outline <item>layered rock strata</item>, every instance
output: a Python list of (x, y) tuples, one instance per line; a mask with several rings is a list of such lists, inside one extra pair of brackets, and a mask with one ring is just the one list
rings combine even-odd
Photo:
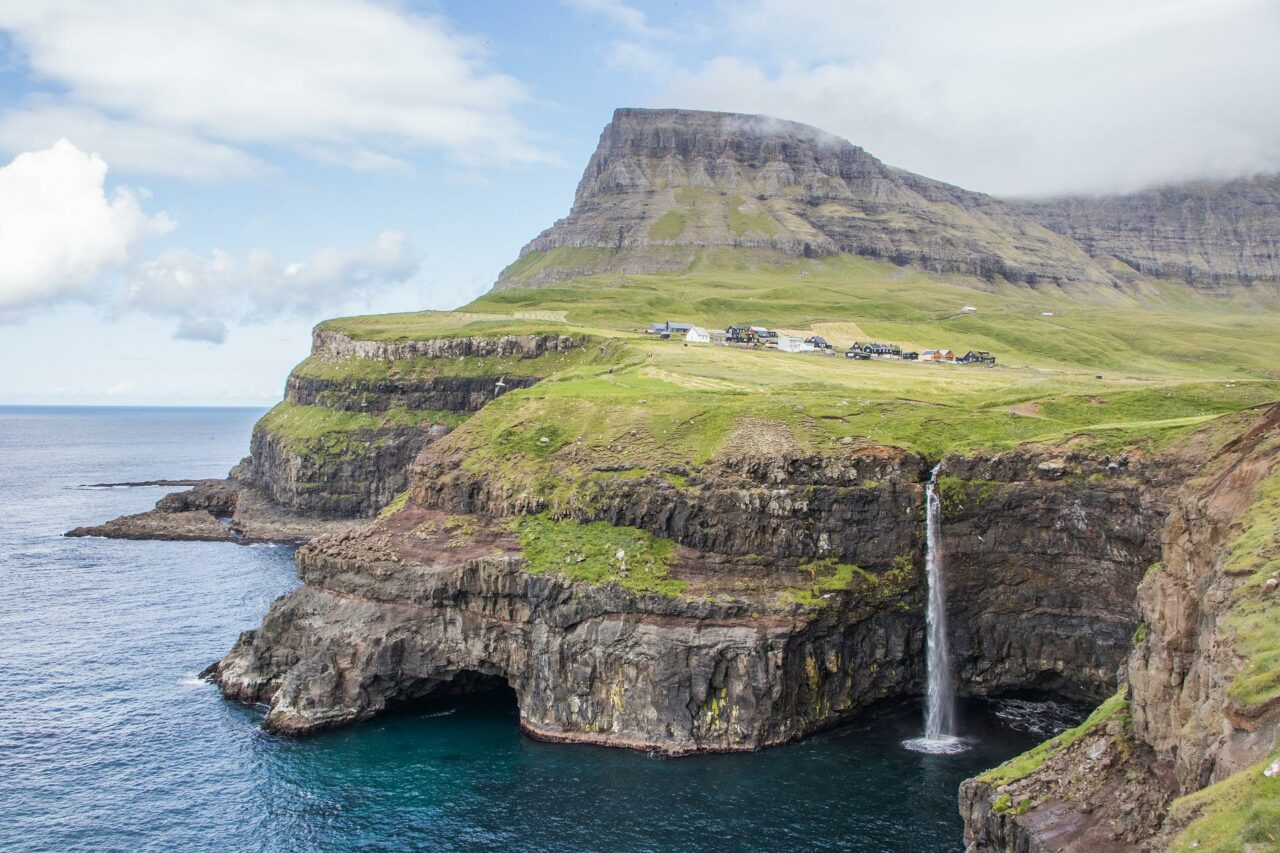
[(1009, 202), (1012, 207), (1076, 242), (1094, 257), (1114, 257), (1141, 274), (1157, 278), (1183, 280), (1203, 289), (1221, 289), (1242, 283), (1280, 283), (1280, 175), (1261, 175), (1229, 181), (1200, 181), (1151, 189), (1125, 196), (1071, 197)]
[(847, 253), (918, 265), (928, 270), (1028, 282), (1049, 281), (1112, 286), (1114, 277), (1075, 243), (996, 199), (886, 166), (860, 147), (812, 127), (760, 116), (681, 110), (618, 109), (605, 130), (581, 180), (569, 215), (526, 245), (518, 261), (502, 273), (495, 289), (540, 286), (599, 272), (647, 273), (684, 269), (703, 248), (722, 247), (762, 249), (792, 258)]
[[(1042, 746), (1037, 760), (1022, 759), (964, 783), (959, 802), (970, 851), (1166, 850), (1173, 844), (1195, 848), (1197, 840), (1180, 836), (1211, 800), (1175, 800), (1230, 778), (1246, 786), (1262, 779), (1262, 763), (1280, 746), (1280, 699), (1258, 697), (1237, 688), (1246, 659), (1240, 631), (1267, 631), (1280, 614), (1276, 584), (1250, 575), (1274, 555), (1277, 532), (1258, 528), (1275, 520), (1250, 516), (1263, 484), (1280, 473), (1280, 409), (1279, 405), (1256, 417), (1253, 426), (1209, 456), (1200, 474), (1175, 497), (1161, 536), (1161, 559), (1141, 580), (1137, 606), (1142, 624), (1127, 660), (1127, 682), (1096, 724)], [(1247, 536), (1253, 551), (1236, 548)]]
[[(637, 527), (677, 542), (679, 557), (670, 574), (687, 585), (679, 595), (637, 594), (614, 584), (587, 584), (557, 573), (530, 573), (508, 524), (512, 516), (546, 511), (545, 503), (466, 466), (438, 445), (420, 455), (408, 507), (357, 533), (315, 540), (298, 554), (303, 587), (276, 603), (258, 631), (247, 633), (211, 672), (228, 697), (269, 704), (268, 728), (298, 734), (365, 718), (478, 675), (504, 678), (517, 693), (524, 730), (538, 737), (683, 752), (759, 748), (837, 723), (873, 702), (920, 691), (923, 664), (922, 537), (925, 464), (919, 457), (883, 448), (863, 448), (829, 456), (721, 458), (673, 483), (661, 476), (589, 479), (574, 506), (581, 519)], [(1112, 688), (1126, 646), (1116, 638), (1133, 630), (1138, 567), (1154, 550), (1149, 535), (1163, 520), (1161, 505), (1150, 495), (1172, 475), (1128, 459), (1045, 453), (953, 461), (957, 470), (984, 480), (956, 481), (963, 492), (1005, 479), (985, 510), (949, 503), (942, 539), (960, 560), (962, 588), (970, 591), (1022, 542), (1035, 561), (1016, 565), (1022, 588), (1012, 596), (975, 595), (964, 601), (967, 619), (952, 619), (954, 638), (978, 694), (1042, 686), (1091, 697)], [(857, 565), (870, 572), (849, 586), (802, 597), (815, 559)], [(1092, 534), (1106, 513), (1134, 512), (1132, 525), (1104, 538)], [(992, 536), (995, 550), (988, 556), (978, 539)]]
[[(751, 749), (786, 741), (841, 720), (869, 702), (919, 689), (922, 633), (915, 589), (908, 586), (872, 603), (837, 594), (824, 606), (797, 613), (768, 608), (764, 598), (721, 593), (698, 598), (633, 593), (614, 585), (594, 586), (525, 571), (514, 539), (505, 527), (472, 517), (464, 544), (448, 532), (450, 516), (438, 511), (408, 508), (355, 535), (318, 538), (300, 550), (298, 564), (304, 587), (275, 603), (260, 629), (246, 633), (210, 673), (228, 697), (270, 704), (267, 728), (297, 735), (366, 718), (480, 675), (503, 679), (517, 694), (522, 729), (534, 737), (647, 749), (667, 753)], [(680, 555), (697, 570), (699, 554)]]
[[(391, 342), (358, 340), (320, 326), (313, 333), (312, 359), (332, 369), (322, 377), (309, 374), (300, 367), (287, 378), (284, 406), (304, 407), (312, 434), (300, 439), (279, 427), (270, 414), (254, 427), (249, 455), (224, 480), (202, 482), (192, 490), (165, 496), (154, 510), (70, 531), (69, 536), (240, 542), (301, 541), (322, 533), (349, 529), (351, 519), (369, 518), (407, 487), (412, 460), (425, 447), (448, 433), (451, 427), (430, 415), (469, 415), (506, 391), (529, 387), (542, 379), (535, 360), (549, 354), (564, 354), (585, 344), (581, 335), (540, 334), (443, 338)], [(501, 359), (507, 364), (530, 365), (528, 374), (504, 371), (459, 376), (449, 373), (459, 358)], [(385, 378), (369, 378), (366, 371), (344, 367), (376, 365)], [(345, 412), (366, 417), (347, 427), (341, 417)], [(387, 416), (398, 411), (408, 413), (409, 423)], [(417, 372), (399, 372), (398, 366), (411, 363)]]

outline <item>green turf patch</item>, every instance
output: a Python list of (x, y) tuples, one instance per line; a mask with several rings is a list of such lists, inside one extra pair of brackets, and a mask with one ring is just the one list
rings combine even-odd
[(561, 573), (574, 580), (594, 584), (615, 583), (634, 592), (652, 592), (667, 596), (678, 596), (687, 586), (686, 582), (667, 577), (668, 568), (675, 559), (675, 542), (636, 528), (616, 526), (600, 521), (585, 523), (554, 519), (546, 514), (520, 516), (512, 525), (519, 536), (527, 571), (534, 574)]
[(1259, 486), (1253, 503), (1242, 520), (1242, 532), (1232, 545), (1229, 559), (1223, 570), (1228, 573), (1247, 575), (1245, 581), (1233, 592), (1227, 616), (1223, 622), (1237, 651), (1246, 658), (1246, 662), (1232, 680), (1228, 690), (1230, 701), (1246, 714), (1254, 713), (1280, 698), (1280, 595), (1266, 590), (1264, 585), (1280, 568), (1280, 473), (1270, 477)]
[(1115, 717), (1125, 720), (1127, 729), (1128, 702), (1125, 698), (1128, 685), (1122, 685), (1118, 692), (1099, 706), (1083, 723), (980, 775), (979, 780), (996, 787), (1024, 778), (1037, 771), (1050, 759), (1087, 734), (1099, 728)]
[(1190, 820), (1190, 824), (1174, 839), (1171, 849), (1177, 853), (1244, 853), (1248, 851), (1280, 850), (1280, 776), (1266, 777), (1263, 771), (1272, 762), (1280, 758), (1280, 752), (1276, 752), (1267, 760), (1238, 772), (1221, 781), (1174, 802), (1170, 812), (1171, 820), (1180, 823)]

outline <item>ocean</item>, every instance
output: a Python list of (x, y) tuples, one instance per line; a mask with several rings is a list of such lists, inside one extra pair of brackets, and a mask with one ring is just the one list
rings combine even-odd
[(262, 711), (226, 701), (196, 674), (230, 647), (239, 632), (255, 626), (273, 599), (297, 585), (290, 547), (63, 538), (66, 529), (148, 509), (166, 488), (82, 488), (91, 483), (220, 476), (247, 452), (250, 429), (261, 410), (0, 407), (0, 851), (23, 851), (740, 850), (842, 850), (917, 853), (963, 850), (955, 789), (963, 778), (1010, 757), (1080, 719), (1085, 708), (1037, 697), (962, 702), (959, 727), (972, 748), (952, 756), (905, 751), (900, 742), (921, 733), (921, 703), (909, 700), (876, 708), (849, 725), (789, 746), (753, 753), (668, 759), (631, 751), (538, 743), (520, 735), (511, 694), (473, 697), (419, 708), (299, 741), (267, 735), (258, 727)]

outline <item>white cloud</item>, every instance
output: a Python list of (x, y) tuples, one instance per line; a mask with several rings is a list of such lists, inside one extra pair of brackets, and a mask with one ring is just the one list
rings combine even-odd
[(251, 323), (290, 317), (313, 318), (324, 310), (356, 302), (413, 277), (420, 264), (401, 232), (384, 232), (369, 246), (352, 249), (323, 248), (306, 261), (282, 264), (270, 250), (251, 250), (243, 261), (217, 249), (207, 257), (185, 250), (170, 250), (132, 267), (123, 290), (112, 305), (118, 313), (139, 312), (181, 320), (175, 338), (220, 343), (226, 336), (225, 320)]
[[(77, 126), (97, 128), (95, 142), (107, 158), (143, 172), (184, 170), (210, 176), (241, 173), (258, 165), (247, 149), (256, 146), (329, 152), (329, 158), (361, 168), (383, 167), (424, 148), (441, 150), (466, 163), (542, 162), (550, 158), (514, 112), (531, 98), (522, 82), (492, 70), (480, 40), (454, 31), (442, 18), (365, 0), (281, 0), (265, 4), (251, 0), (98, 3), (93, 0), (0, 0), (0, 28), (7, 31), (32, 77), (54, 83), (61, 94), (23, 105), (0, 119), (0, 143), (14, 151), (50, 142), (39, 136), (59, 120), (73, 117)], [(181, 168), (171, 163), (184, 157), (190, 161)]]
[(271, 168), (256, 158), (231, 146), (206, 141), (185, 131), (112, 119), (91, 108), (60, 105), (46, 102), (36, 102), (0, 113), (0, 150), (15, 152), (39, 147), (61, 137), (69, 138), (87, 150), (103, 152), (116, 170), (203, 181), (255, 177), (268, 173)]
[(104, 187), (108, 164), (95, 154), (86, 154), (63, 138), (48, 149), (24, 153), (0, 170), (0, 318), (12, 319), (28, 309), (86, 296), (99, 277), (126, 264), (135, 245), (145, 237), (170, 231), (174, 223), (163, 213), (150, 216), (142, 211), (137, 194), (121, 186), (108, 195)]
[(368, 246), (345, 249), (323, 247), (304, 262), (281, 263), (271, 251), (256, 248), (242, 260), (217, 249), (205, 257), (184, 249), (169, 250), (147, 259), (138, 257), (143, 240), (172, 231), (176, 224), (166, 215), (144, 213), (140, 200), (145, 194), (122, 187), (106, 192), (107, 163), (98, 155), (85, 153), (63, 139), (45, 150), (24, 153), (0, 169), (0, 320), (19, 321), (66, 302), (101, 305), (114, 315), (137, 313), (179, 321), (174, 338), (221, 343), (227, 336), (226, 322), (264, 322), (285, 318), (314, 318), (325, 310), (352, 304), (412, 278), (420, 265), (403, 232), (387, 231)]
[(644, 37), (651, 37), (657, 33), (649, 24), (647, 16), (643, 11), (629, 5), (623, 0), (563, 0), (564, 4), (578, 11), (601, 16), (615, 25), (636, 35)]
[(732, 37), (709, 62), (671, 74), (653, 104), (762, 113), (811, 123), (850, 139), (890, 163), (979, 190), (1003, 194), (1123, 190), (1190, 177), (1223, 177), (1280, 169), (1280, 112), (1269, 108), (1280, 73), (1280, 7), (1268, 0), (1138, 0), (1120, 5), (1106, 0), (1051, 2), (918, 0), (891, 4), (862, 0), (724, 2), (717, 16), (732, 28)]

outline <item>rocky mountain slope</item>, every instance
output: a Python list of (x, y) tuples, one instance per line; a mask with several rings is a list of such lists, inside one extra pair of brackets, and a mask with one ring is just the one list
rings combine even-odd
[(887, 166), (862, 149), (810, 126), (757, 116), (681, 110), (618, 109), (583, 174), (569, 215), (529, 243), (498, 280), (497, 289), (538, 286), (601, 272), (648, 273), (686, 268), (705, 248), (721, 246), (767, 250), (781, 257), (808, 257), (847, 253), (918, 265), (927, 270), (1030, 282), (1046, 281), (1110, 286), (1116, 279), (1076, 244), (995, 199)]
[(531, 241), (500, 277), (496, 289), (535, 287), (605, 273), (643, 274), (686, 269), (711, 247), (760, 250), (763, 260), (853, 254), (913, 265), (925, 270), (1040, 285), (1053, 284), (1107, 289), (1144, 277), (1182, 281), (1210, 291), (1253, 282), (1280, 282), (1280, 175), (1221, 182), (1196, 182), (1121, 196), (1004, 201), (890, 167), (854, 144), (809, 126), (761, 116), (679, 110), (618, 109), (607, 126), (581, 180), (569, 215)]
[(1145, 276), (1186, 281), (1200, 288), (1215, 289), (1243, 283), (1280, 281), (1280, 175), (1263, 175), (1224, 182), (1201, 181), (1153, 189), (1128, 195), (1009, 201), (1009, 206), (1080, 244), (1090, 255), (1100, 259), (1112, 257)]

